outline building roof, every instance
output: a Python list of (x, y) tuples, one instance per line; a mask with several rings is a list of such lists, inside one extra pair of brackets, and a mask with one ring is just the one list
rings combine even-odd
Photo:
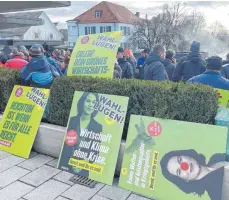
[[(136, 22), (139, 18), (123, 6), (109, 2), (105, 1), (102, 1), (102, 2), (98, 4), (82, 14), (75, 18), (73, 21), (78, 21), (78, 22), (83, 24), (90, 23), (123, 23), (132, 24)], [(100, 18), (96, 18), (95, 15), (95, 11), (102, 11), (102, 14)]]
[(44, 12), (42, 11), (38, 11), (34, 12), (24, 12), (14, 13), (0, 14), (0, 17), (9, 18), (13, 18), (18, 19), (16, 18), (23, 19), (38, 19), (41, 15)]
[(23, 27), (13, 28), (0, 30), (0, 37), (7, 37), (18, 36), (22, 36), (28, 31), (31, 26), (27, 26), (29, 27)]

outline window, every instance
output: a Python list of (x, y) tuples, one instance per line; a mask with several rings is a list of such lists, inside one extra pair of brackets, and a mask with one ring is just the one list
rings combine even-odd
[(102, 12), (103, 11), (95, 11), (95, 18), (101, 18)]
[(100, 26), (100, 33), (107, 32), (111, 32), (111, 26)]
[(123, 27), (123, 34), (126, 35), (127, 35), (127, 27)]
[(72, 26), (72, 29), (75, 30), (76, 28), (76, 26)]
[(130, 27), (127, 27), (127, 35), (128, 35), (132, 34), (130, 32)]
[(50, 39), (53, 39), (53, 33), (50, 33)]
[(85, 35), (94, 34), (96, 33), (96, 27), (94, 26), (92, 27), (85, 27)]
[(131, 34), (130, 31), (130, 27), (121, 26), (120, 29), (122, 32), (123, 30), (123, 35), (130, 35)]

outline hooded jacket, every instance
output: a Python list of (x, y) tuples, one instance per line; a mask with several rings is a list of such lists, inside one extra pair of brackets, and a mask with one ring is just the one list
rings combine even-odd
[(173, 64), (171, 60), (167, 59), (166, 58), (163, 62), (164, 65), (167, 73), (168, 75), (169, 80), (172, 80), (172, 76), (174, 72), (176, 65), (174, 63)]
[(127, 58), (119, 58), (118, 61), (118, 63), (122, 70), (122, 78), (130, 79), (134, 78), (134, 73), (132, 65), (125, 59)]
[(151, 52), (147, 58), (145, 62), (144, 71), (144, 79), (146, 80), (150, 80), (161, 81), (168, 80), (168, 76), (166, 70), (165, 71), (165, 66), (163, 65), (162, 60), (160, 57), (160, 56), (153, 52)]
[(196, 42), (193, 42), (191, 46), (191, 51), (189, 54), (189, 55), (182, 57), (179, 61), (174, 71), (172, 78), (173, 81), (182, 81), (180, 80), (186, 81), (193, 77), (203, 73), (206, 69), (206, 63), (201, 57), (200, 52), (199, 54), (200, 43)]
[(33, 87), (48, 88), (50, 88), (53, 81), (53, 76), (50, 65), (46, 59), (47, 58), (39, 57), (34, 57), (21, 71), (21, 77), (23, 81), (27, 82), (31, 81)]

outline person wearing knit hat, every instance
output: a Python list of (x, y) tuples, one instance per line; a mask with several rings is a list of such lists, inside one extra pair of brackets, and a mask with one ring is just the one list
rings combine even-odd
[(176, 82), (181, 81), (186, 81), (193, 77), (203, 73), (206, 69), (206, 64), (205, 60), (201, 58), (200, 51), (200, 43), (196, 41), (193, 41), (190, 47), (190, 53), (186, 56), (182, 57), (177, 64), (173, 74), (172, 76), (172, 80)]
[(13, 48), (12, 55), (12, 59), (8, 60), (5, 64), (4, 67), (6, 68), (17, 69), (21, 69), (29, 63), (24, 59), (24, 55), (21, 51), (20, 53), (16, 48), (14, 50)]
[(21, 70), (21, 77), (22, 81), (26, 83), (30, 82), (32, 87), (46, 88), (50, 88), (53, 82), (56, 72), (51, 65), (44, 56), (44, 51), (43, 47), (39, 44), (35, 44), (30, 48), (29, 53), (32, 58), (28, 64)]
[(229, 80), (225, 79), (220, 73), (220, 71), (222, 67), (222, 58), (217, 56), (213, 56), (209, 58), (208, 57), (207, 62), (206, 71), (202, 74), (194, 77), (188, 80), (188, 83), (198, 83), (211, 86), (211, 87), (220, 89), (229, 90)]

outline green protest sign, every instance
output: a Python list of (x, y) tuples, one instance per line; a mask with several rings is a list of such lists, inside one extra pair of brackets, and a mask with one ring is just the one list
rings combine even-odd
[(153, 198), (161, 200), (200, 200), (220, 200), (222, 193), (222, 187), (224, 170), (224, 166), (228, 166), (229, 164), (225, 162), (225, 155), (227, 136), (227, 128), (218, 126), (185, 122), (179, 121), (158, 119), (158, 118), (138, 116), (132, 115), (129, 126), (125, 152), (120, 177), (119, 186), (128, 190)]
[(87, 177), (94, 180), (107, 184), (112, 184), (121, 140), (128, 102), (128, 97), (119, 96), (76, 91), (73, 100), (66, 134), (64, 140), (59, 160), (58, 167), (60, 169), (72, 173)]

